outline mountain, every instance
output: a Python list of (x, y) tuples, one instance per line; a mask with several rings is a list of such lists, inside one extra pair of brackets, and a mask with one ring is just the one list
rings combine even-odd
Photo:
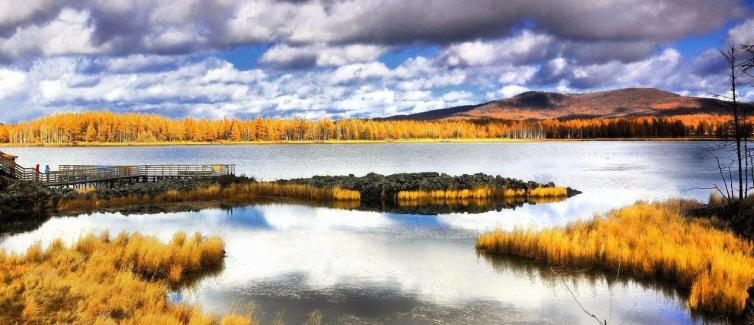
[(605, 91), (576, 94), (564, 94), (536, 91), (530, 91), (505, 99), (492, 101), (476, 105), (459, 106), (413, 114), (392, 116), (386, 119), (399, 120), (471, 119), (497, 119), (516, 120), (539, 119), (563, 119), (609, 117), (644, 115), (672, 115), (702, 113), (714, 114), (719, 113), (730, 113), (730, 107), (728, 103), (716, 99), (684, 96), (653, 88), (628, 88)]

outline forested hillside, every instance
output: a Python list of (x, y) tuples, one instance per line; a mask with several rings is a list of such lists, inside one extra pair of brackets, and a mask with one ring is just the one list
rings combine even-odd
[(51, 144), (55, 145), (99, 143), (213, 142), (272, 142), (295, 141), (409, 140), (414, 139), (484, 139), (501, 138), (524, 139), (586, 139), (595, 138), (714, 137), (724, 135), (731, 118), (725, 115), (696, 114), (662, 117), (648, 116), (590, 119), (518, 121), (494, 120), (443, 120), (437, 121), (389, 120), (385, 121), (352, 119), (334, 121), (329, 119), (310, 120), (297, 118), (287, 119), (264, 119), (260, 117), (253, 120), (225, 119), (217, 120), (195, 119), (172, 119), (157, 115), (119, 114), (107, 112), (56, 114), (28, 122), (0, 125), (0, 143), (23, 144)]

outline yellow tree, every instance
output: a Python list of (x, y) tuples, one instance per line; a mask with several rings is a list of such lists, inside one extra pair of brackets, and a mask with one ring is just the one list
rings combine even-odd
[(96, 141), (96, 135), (97, 137), (96, 129), (93, 122), (89, 122), (85, 133), (84, 140), (88, 142), (92, 142)]
[(260, 141), (270, 140), (265, 129), (265, 124), (263, 119), (261, 115), (257, 115), (256, 122), (255, 121), (257, 139), (262, 140)]
[(230, 132), (230, 140), (233, 141), (237, 142), (242, 140), (243, 139), (242, 130), (240, 124), (238, 120), (234, 119), (231, 123)]

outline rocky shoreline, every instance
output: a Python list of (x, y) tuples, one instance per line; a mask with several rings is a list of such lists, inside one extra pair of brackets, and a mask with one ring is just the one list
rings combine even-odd
[[(402, 173), (387, 175), (372, 173), (359, 177), (353, 175), (343, 176), (316, 176), (309, 178), (302, 178), (276, 181), (282, 184), (302, 184), (322, 188), (331, 187), (338, 187), (361, 192), (361, 202), (384, 202), (395, 203), (396, 195), (402, 191), (427, 191), (452, 189), (457, 190), (472, 189), (478, 187), (505, 188), (514, 189), (531, 189), (545, 187), (556, 187), (553, 183), (540, 183), (478, 173), (473, 175), (465, 174), (458, 176), (452, 176), (447, 174), (434, 172), (425, 172), (421, 173)], [(582, 193), (580, 191), (567, 187), (567, 192), (569, 197)]]
[[(360, 209), (378, 211), (390, 211), (408, 213), (423, 213), (480, 212), (521, 206), (527, 200), (512, 202), (486, 202), (474, 205), (402, 206), (397, 205), (396, 198), (399, 191), (461, 190), (482, 187), (518, 189), (528, 189), (554, 187), (552, 183), (543, 184), (498, 176), (480, 174), (454, 176), (433, 172), (407, 173), (388, 175), (372, 173), (359, 177), (353, 175), (341, 176), (317, 176), (306, 178), (273, 181), (272, 183), (283, 185), (289, 184), (304, 185), (322, 189), (339, 188), (356, 191), (361, 194)], [(152, 197), (169, 192), (184, 193), (213, 186), (224, 188), (237, 184), (260, 183), (253, 178), (241, 176), (225, 176), (213, 178), (185, 179), (166, 179), (145, 183), (122, 183), (112, 187), (93, 188), (87, 191), (76, 190), (65, 188), (53, 188), (35, 183), (17, 181), (4, 175), (0, 175), (0, 231), (17, 227), (24, 228), (32, 220), (46, 220), (51, 213), (56, 213), (60, 202), (90, 200), (107, 200), (128, 197)], [(155, 210), (145, 205), (110, 209), (136, 212)], [(567, 188), (567, 197), (581, 193), (575, 189)], [(85, 214), (94, 210), (78, 211)]]

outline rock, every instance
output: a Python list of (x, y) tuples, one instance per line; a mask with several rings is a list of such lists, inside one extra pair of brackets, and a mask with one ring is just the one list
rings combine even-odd
[(73, 192), (68, 189), (53, 189), (40, 184), (29, 182), (24, 182), (0, 176), (0, 220), (0, 231), (6, 231), (10, 228), (14, 228), (14, 225), (20, 222), (35, 222), (47, 218), (46, 210), (55, 204), (57, 201)]

